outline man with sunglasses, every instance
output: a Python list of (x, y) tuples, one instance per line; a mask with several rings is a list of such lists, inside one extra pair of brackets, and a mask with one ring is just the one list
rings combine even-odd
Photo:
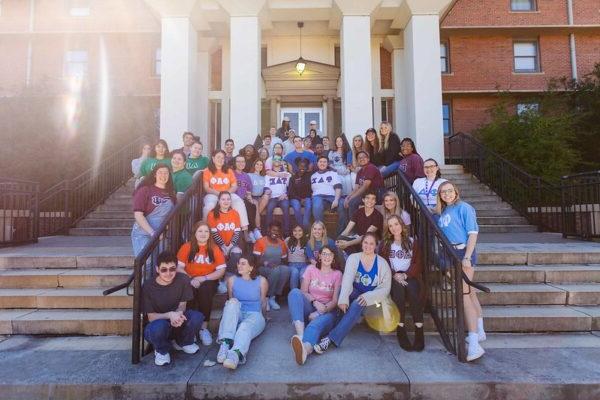
[(152, 344), (155, 350), (155, 364), (161, 366), (170, 363), (170, 352), (172, 348), (190, 354), (195, 354), (199, 350), (199, 346), (195, 343), (196, 335), (200, 330), (204, 317), (202, 313), (192, 310), (186, 310), (186, 303), (193, 299), (193, 292), (189, 277), (185, 274), (177, 272), (177, 258), (173, 253), (166, 251), (158, 254), (156, 270), (156, 277), (145, 282), (142, 289), (142, 306), (149, 322), (145, 328), (144, 333), (145, 339)]

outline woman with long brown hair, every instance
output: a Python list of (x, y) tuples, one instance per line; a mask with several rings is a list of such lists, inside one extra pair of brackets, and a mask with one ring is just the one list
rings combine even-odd
[(363, 150), (369, 154), (369, 158), (374, 165), (379, 166), (379, 154), (380, 145), (378, 136), (377, 131), (373, 128), (368, 128), (365, 134), (365, 139), (364, 146)]
[(190, 277), (194, 295), (194, 299), (187, 304), (190, 309), (199, 310), (204, 316), (204, 320), (200, 333), (200, 339), (205, 346), (212, 345), (212, 337), (208, 329), (213, 302), (214, 297), (217, 292), (219, 281), (225, 274), (226, 266), (225, 258), (221, 250), (214, 242), (212, 238), (209, 225), (203, 221), (198, 221), (192, 228), (193, 236), (189, 242), (183, 244), (180, 248), (177, 254), (178, 266), (179, 271), (185, 273)]

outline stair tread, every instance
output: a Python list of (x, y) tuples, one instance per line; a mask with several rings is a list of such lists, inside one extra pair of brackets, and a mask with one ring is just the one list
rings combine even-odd
[(104, 320), (131, 320), (132, 314), (131, 310), (113, 309), (87, 310), (87, 309), (80, 310), (68, 309), (25, 309), (21, 310), (11, 309), (0, 310), (0, 320), (26, 320), (30, 321), (35, 320), (46, 321), (50, 320), (55, 321), (69, 321)]
[[(40, 297), (49, 296), (71, 296), (75, 297), (79, 296), (94, 297), (104, 297), (102, 292), (107, 288), (44, 288), (36, 289), (32, 288), (18, 289), (13, 289), (7, 288), (5, 289), (0, 289), (0, 297), (5, 296), (17, 297), (24, 296), (36, 296)], [(109, 295), (113, 297), (122, 296), (127, 296), (126, 288)]]

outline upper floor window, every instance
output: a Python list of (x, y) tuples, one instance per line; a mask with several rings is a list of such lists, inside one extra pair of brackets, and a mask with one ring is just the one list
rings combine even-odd
[(154, 74), (157, 76), (161, 76), (161, 48), (157, 48), (155, 52), (154, 63)]
[(444, 42), (440, 44), (440, 50), (441, 72), (444, 73), (448, 73), (450, 70), (449, 65), (448, 48), (448, 44)]
[(67, 52), (65, 56), (64, 75), (67, 77), (73, 77), (82, 78), (86, 75), (87, 71), (88, 61), (88, 56), (87, 51), (83, 50), (73, 50)]
[(511, 0), (511, 11), (535, 11), (536, 9), (536, 1), (534, 0)]
[(70, 5), (69, 14), (73, 17), (86, 17), (90, 15), (90, 0), (71, 0)]
[(451, 135), (452, 131), (451, 120), (451, 111), (450, 104), (446, 103), (444, 103), (442, 107), (443, 115), (443, 130), (444, 136), (448, 136)]
[(514, 57), (514, 71), (520, 73), (524, 73), (539, 72), (540, 68), (538, 48), (538, 44), (537, 41), (521, 41), (513, 43)]
[(516, 112), (517, 110), (517, 115), (521, 116), (527, 113), (535, 113), (539, 112), (539, 103), (519, 103), (518, 102)]

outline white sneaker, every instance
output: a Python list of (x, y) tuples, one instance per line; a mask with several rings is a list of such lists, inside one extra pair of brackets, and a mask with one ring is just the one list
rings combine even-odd
[(163, 354), (159, 353), (156, 351), (154, 352), (155, 356), (155, 365), (159, 366), (163, 366), (170, 363), (171, 362), (169, 353)]
[(205, 346), (209, 346), (211, 345), (213, 341), (210, 331), (207, 329), (201, 329), (199, 332), (200, 339), (203, 345)]
[(255, 239), (258, 240), (263, 237), (262, 236), (262, 235), (259, 229), (257, 228), (255, 228), (253, 232)]
[(227, 354), (230, 349), (230, 348), (227, 343), (223, 342), (220, 345), (220, 347), (217, 356), (217, 362), (221, 364), (224, 362), (227, 356)]
[(217, 290), (218, 294), (226, 294), (227, 292), (227, 286), (225, 282), (226, 281), (220, 281)]
[(198, 352), (199, 348), (199, 346), (195, 343), (183, 346), (179, 346), (175, 340), (173, 340), (172, 343), (173, 348), (178, 351), (182, 351), (187, 354), (194, 354)]
[(271, 309), (274, 310), (278, 310), (281, 308), (279, 304), (276, 301), (276, 300), (275, 296), (271, 296), (268, 301), (268, 305), (269, 304)]
[(478, 341), (474, 341), (476, 342), (474, 343), (469, 342), (468, 347), (467, 361), (469, 362), (480, 358), (481, 357), (485, 354), (485, 350), (479, 345)]
[(239, 359), (238, 355), (235, 351), (229, 350), (223, 363), (223, 366), (229, 369), (235, 370), (237, 367), (239, 363)]
[[(486, 341), (486, 335), (485, 331), (478, 331), (478, 342), (481, 342)], [(466, 340), (467, 345), (469, 342), (469, 338), (467, 335)]]

